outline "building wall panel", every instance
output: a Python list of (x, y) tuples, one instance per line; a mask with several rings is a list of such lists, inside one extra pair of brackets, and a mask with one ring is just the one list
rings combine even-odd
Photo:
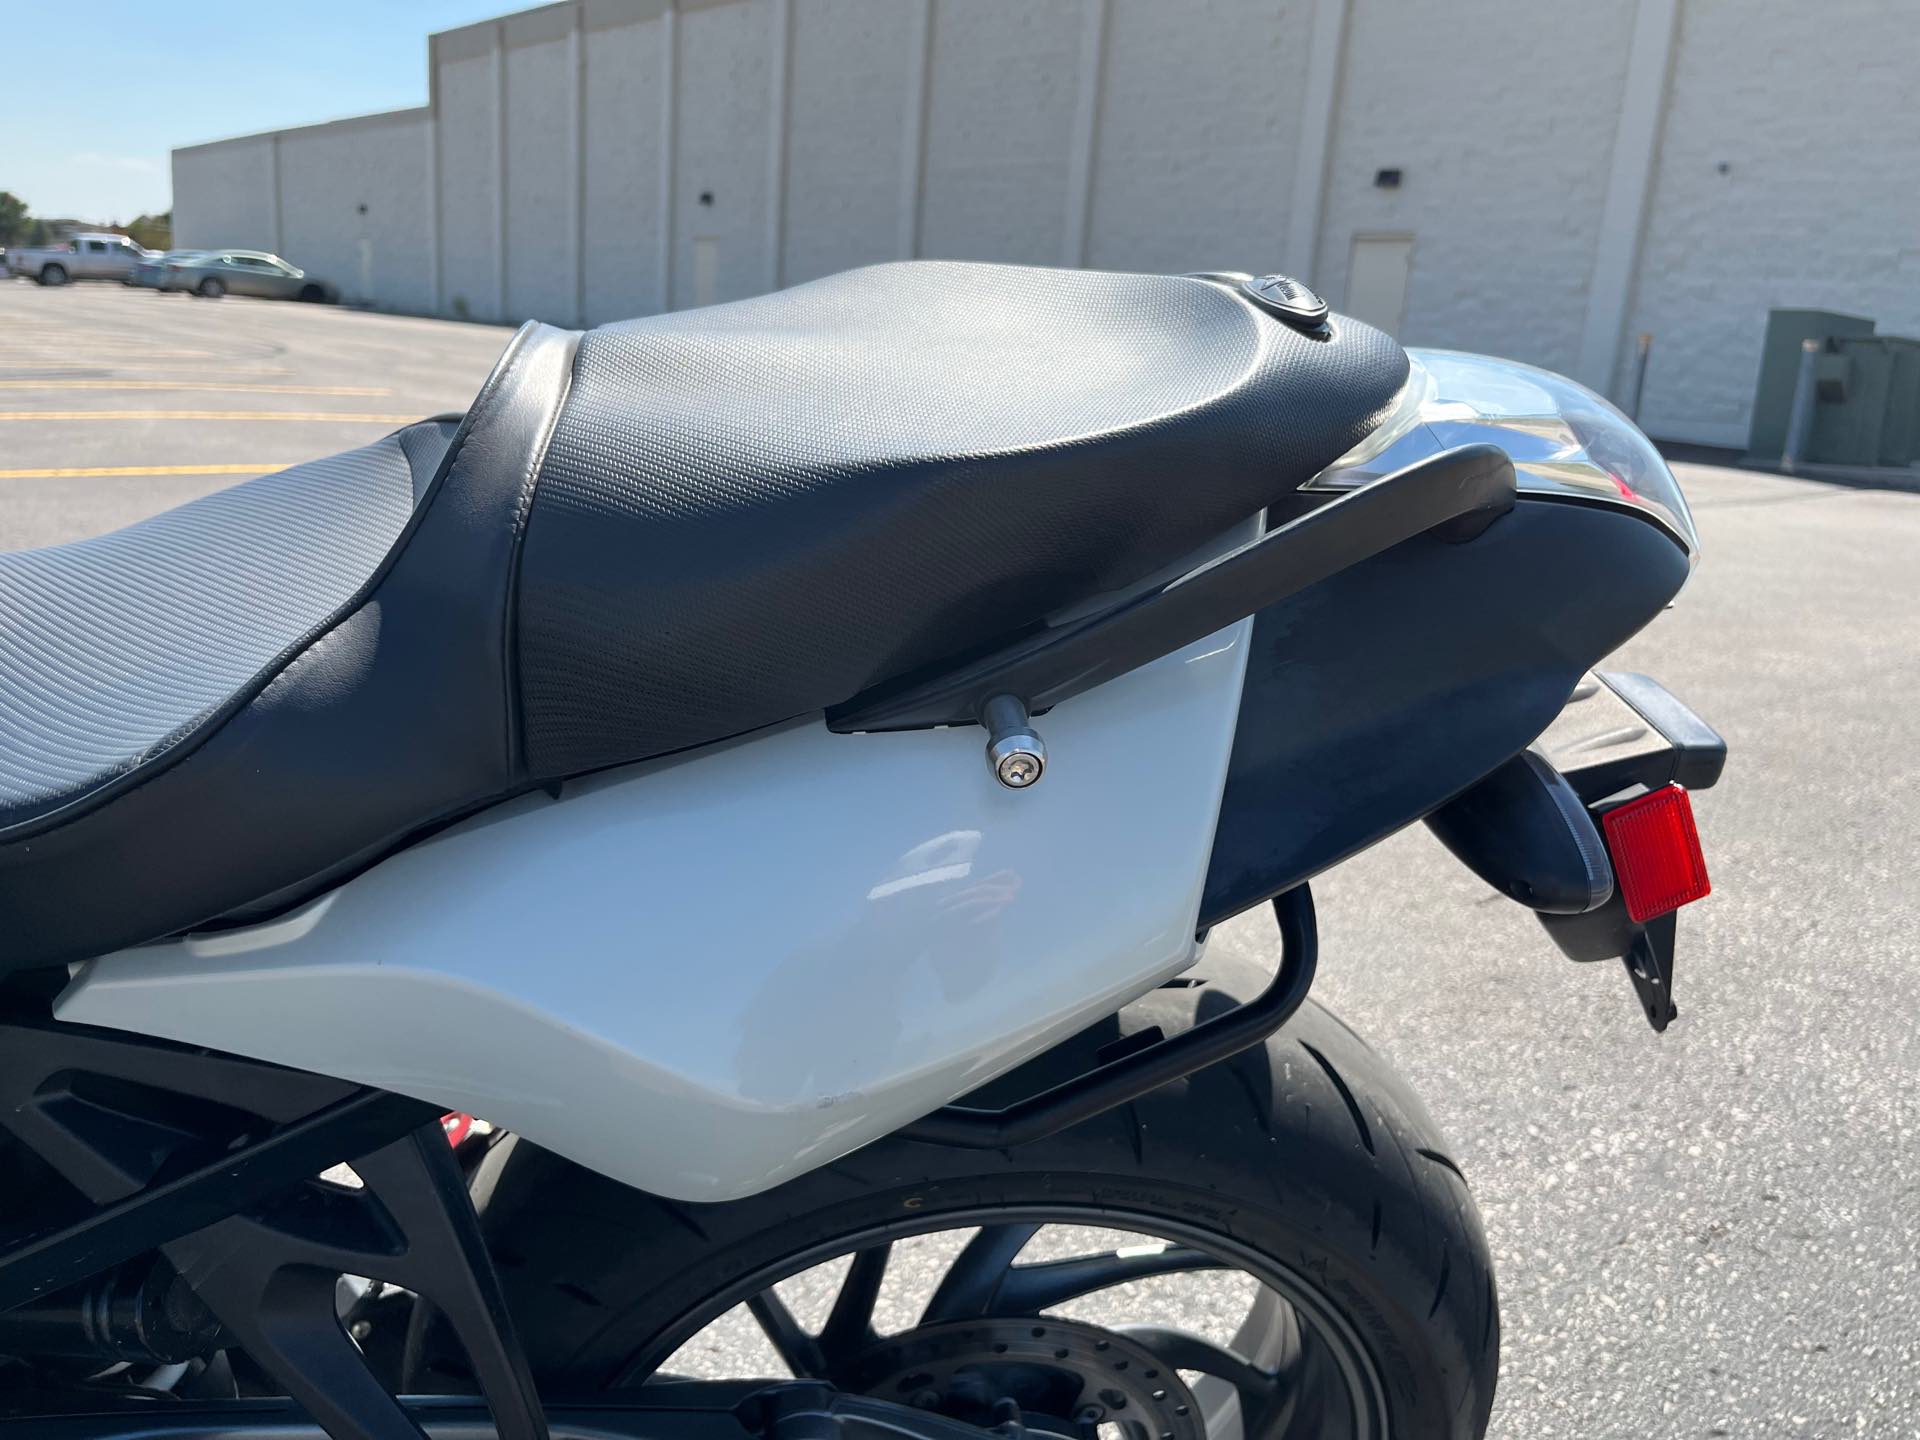
[[(181, 245), (277, 248), (372, 305), (491, 319), (593, 323), (737, 297), (902, 254), (1142, 270), (1297, 268), (1339, 307), (1357, 241), (1407, 262), (1400, 339), (1501, 353), (1632, 389), (1635, 332), (1655, 335), (1641, 419), (1661, 437), (1741, 444), (1768, 307), (1810, 305), (1872, 315), (1888, 333), (1920, 331), (1920, 189), (1902, 183), (1920, 146), (1909, 15), (1884, 0), (1621, 0), (1457, 0), (1419, 7), (1388, 0), (591, 0), (567, 0), (433, 36), (429, 119), (369, 117), (175, 151), (175, 231)], [(1401, 295), (1398, 270), (1374, 299), (1385, 310)]]
[(935, 0), (919, 251), (922, 256), (1051, 265), (1061, 263), (1065, 241), (1072, 143), (1085, 13), (1078, 0)]
[(264, 135), (177, 150), (173, 153), (172, 176), (176, 220), (175, 243), (182, 248), (241, 248), (271, 250), (276, 246), (273, 135)]
[(732, 0), (682, 9), (676, 19), (678, 42), (672, 305), (676, 308), (748, 297), (768, 289), (767, 220), (773, 64), (773, 18), (771, 0)]
[(423, 311), (433, 307), (429, 210), (420, 202), (428, 183), (428, 113), (420, 109), (395, 116), (319, 126), (285, 133), (281, 140), (283, 253), (288, 260), (336, 284), (344, 300), (388, 310)]
[(515, 322), (531, 318), (567, 326), (578, 323), (571, 221), (575, 197), (571, 151), (576, 95), (572, 50), (563, 33), (560, 37), (510, 44), (506, 51), (506, 318)]
[[(1313, 280), (1339, 308), (1355, 235), (1411, 235), (1413, 242), (1403, 341), (1494, 352), (1563, 371), (1577, 364), (1629, 50), (1634, 7), (1581, 0), (1528, 0), (1521, 23), (1513, 0), (1451, 0), (1445, 5), (1408, 6), (1393, 0), (1352, 0)], [(1375, 174), (1386, 167), (1402, 171), (1399, 189), (1377, 188)]]
[[(1768, 308), (1811, 307), (1870, 316), (1882, 332), (1920, 336), (1920, 193), (1914, 157), (1920, 156), (1920, 16), (1906, 6), (1847, 0), (1806, 7), (1788, 0), (1685, 0), (1627, 334), (1653, 333), (1642, 418), (1656, 433), (1707, 443), (1745, 445)], [(1623, 344), (1618, 394), (1631, 385), (1632, 344)]]
[(662, 151), (662, 81), (666, 23), (658, 16), (588, 29), (585, 38), (586, 68), (584, 250), (586, 312), (590, 324), (655, 313), (667, 307), (659, 282), (663, 231), (659, 203)]
[(487, 51), (441, 63), (438, 76), (439, 194), (442, 305), (449, 315), (492, 320), (506, 319), (498, 307), (497, 203), (499, 171), (495, 134), (498, 83), (495, 53)]
[(1096, 268), (1157, 272), (1205, 269), (1262, 270), (1277, 268), (1296, 160), (1312, 7), (1308, 0), (1200, 0), (1189, 6), (1169, 6), (1162, 0), (1109, 0), (1086, 260)]
[(901, 257), (902, 210), (915, 202), (909, 176), (916, 140), (919, 73), (924, 61), (920, 25), (921, 0), (800, 0), (794, 11), (787, 129), (783, 281), (791, 284), (866, 263)]

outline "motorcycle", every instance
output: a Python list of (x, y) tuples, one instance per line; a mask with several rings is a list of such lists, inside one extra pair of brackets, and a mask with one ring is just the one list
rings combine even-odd
[[(1653, 1027), (1671, 1021), (1676, 912), (1709, 889), (1688, 795), (1720, 777), (1725, 744), (1654, 680), (1593, 668), (1674, 600), (1699, 554), (1685, 498), (1652, 444), (1604, 400), (1544, 370), (1398, 344), (1281, 275), (1147, 276), (915, 261), (858, 270), (760, 298), (575, 332), (523, 326), (469, 410), (209, 496), (116, 533), (0, 562), (0, 1432), (52, 1440), (559, 1436), (635, 1440), (1274, 1440), (1481, 1436), (1494, 1395), (1500, 1322), (1489, 1250), (1462, 1171), (1428, 1113), (1380, 1055), (1308, 997), (1318, 955), (1310, 879), (1418, 820), (1577, 961), (1621, 962)], [(1207, 952), (1213, 927), (1263, 906), (1279, 926), (1275, 970)]]

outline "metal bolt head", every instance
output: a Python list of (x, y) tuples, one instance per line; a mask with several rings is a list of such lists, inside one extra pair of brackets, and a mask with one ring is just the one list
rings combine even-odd
[(1012, 789), (1027, 789), (1040, 779), (1046, 767), (1046, 749), (1038, 735), (1030, 729), (1000, 735), (987, 746), (987, 755), (994, 777), (1002, 786)]

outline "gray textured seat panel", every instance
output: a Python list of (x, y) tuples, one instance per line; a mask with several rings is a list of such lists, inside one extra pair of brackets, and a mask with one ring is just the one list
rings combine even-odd
[(389, 551), (443, 457), (456, 426), (429, 420), (353, 451), (251, 480), (108, 535), (40, 550), (0, 553), (0, 828), (35, 819), (84, 796), (177, 742), (243, 690), (286, 649), (333, 614), (369, 579)]

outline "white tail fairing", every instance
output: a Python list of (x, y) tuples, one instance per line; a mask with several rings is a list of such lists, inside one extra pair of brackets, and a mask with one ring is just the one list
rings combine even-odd
[(1244, 621), (1056, 708), (1040, 723), (1053, 759), (1041, 784), (1010, 792), (990, 777), (979, 728), (842, 736), (815, 720), (569, 785), (561, 797), (523, 796), (399, 854), (291, 915), (264, 925), (138, 948), (81, 964), (57, 1008), (60, 1019), (141, 1032), (339, 1076), (480, 1115), (601, 1172), (672, 1199), (724, 1200), (769, 1187), (884, 1134), (1014, 1066), (1192, 963), (1199, 898), (1237, 718), (1250, 621)]

